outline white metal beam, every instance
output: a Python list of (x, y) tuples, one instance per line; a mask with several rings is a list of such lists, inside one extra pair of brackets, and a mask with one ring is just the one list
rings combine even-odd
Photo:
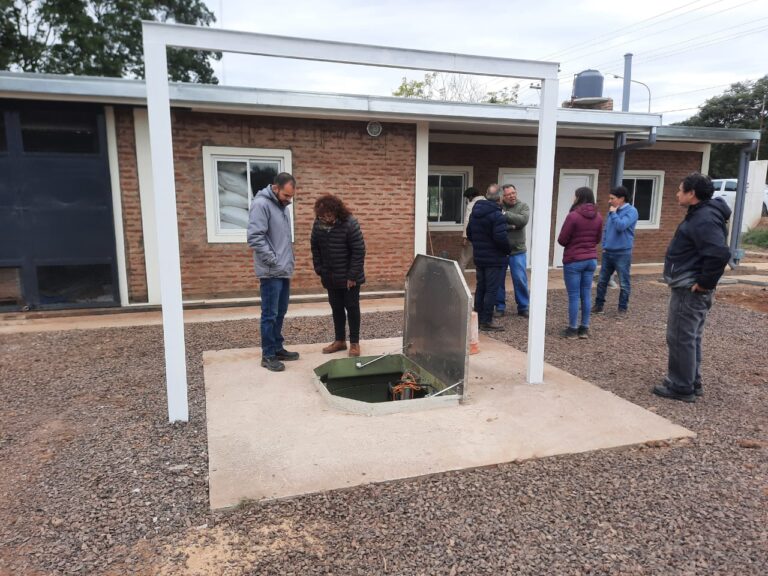
[[(533, 264), (534, 281), (538, 294), (532, 301), (531, 328), (529, 332), (529, 382), (540, 382), (543, 376), (543, 358), (549, 225), (554, 166), (557, 93), (557, 64), (519, 60), (473, 56), (314, 40), (291, 38), (205, 28), (143, 22), (143, 35), (148, 112), (159, 253), (169, 421), (188, 421), (188, 407), (178, 228), (176, 208), (170, 104), (166, 48), (170, 46), (214, 51), (218, 50), (287, 58), (461, 73), (537, 79), (542, 81), (542, 106), (536, 112), (539, 122), (539, 149), (534, 214), (534, 233), (540, 235), (540, 255)], [(417, 189), (427, 181), (429, 124), (425, 122), (417, 122), (417, 180), (416, 219), (426, 224), (427, 208), (426, 195)], [(418, 237), (422, 224), (415, 227), (414, 251), (426, 251), (425, 240)], [(501, 115), (514, 114), (511, 110)]]
[(155, 207), (157, 222), (157, 242), (160, 266), (160, 288), (161, 294), (169, 421), (188, 421), (188, 403), (180, 263), (173, 156), (166, 45), (144, 35), (144, 52), (150, 141)]
[(559, 64), (548, 62), (480, 56), (419, 50), (273, 35), (145, 21), (143, 27), (144, 37), (169, 46), (202, 50), (219, 51), (306, 60), (454, 73), (536, 79), (557, 78)]
[(538, 133), (538, 143), (533, 213), (532, 244), (530, 251), (532, 256), (531, 269), (531, 282), (527, 355), (527, 379), (530, 384), (543, 383), (547, 295), (552, 201), (554, 178), (554, 162), (556, 142), (556, 112), (558, 92), (558, 79), (542, 80), (541, 99), (540, 103), (541, 111)]

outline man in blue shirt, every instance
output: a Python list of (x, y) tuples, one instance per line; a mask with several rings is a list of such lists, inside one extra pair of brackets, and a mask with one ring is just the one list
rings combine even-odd
[(606, 224), (602, 244), (602, 260), (596, 295), (595, 304), (592, 310), (593, 314), (603, 313), (604, 309), (606, 291), (611, 277), (615, 270), (618, 274), (620, 283), (620, 293), (618, 307), (619, 315), (627, 312), (630, 293), (630, 271), (635, 234), (635, 229), (638, 218), (638, 213), (634, 206), (628, 203), (629, 191), (623, 186), (619, 186), (611, 190), (609, 197), (610, 208), (606, 220)]

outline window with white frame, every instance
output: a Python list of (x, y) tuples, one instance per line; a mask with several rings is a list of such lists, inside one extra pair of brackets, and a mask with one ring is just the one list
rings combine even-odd
[(638, 220), (637, 227), (642, 228), (659, 228), (664, 181), (664, 172), (658, 171), (625, 171), (622, 182), (623, 186), (628, 189), (630, 196), (629, 201), (638, 210)]
[(463, 223), (466, 202), (462, 194), (472, 184), (473, 176), (473, 167), (447, 166), (430, 166), (428, 180), (428, 221), (432, 226), (460, 227)]
[[(205, 147), (203, 149), (208, 242), (228, 242), (238, 243), (247, 241), (247, 229), (250, 205), (253, 198), (260, 190), (272, 183), (278, 173), (291, 171), (291, 154), (289, 150), (275, 149), (215, 147)], [(293, 205), (288, 208), (293, 235)]]

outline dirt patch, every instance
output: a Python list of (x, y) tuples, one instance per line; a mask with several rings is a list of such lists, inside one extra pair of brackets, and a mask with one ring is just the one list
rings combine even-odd
[(756, 286), (752, 287), (745, 285), (732, 285), (718, 289), (716, 299), (720, 301), (765, 314), (768, 314), (768, 289)]

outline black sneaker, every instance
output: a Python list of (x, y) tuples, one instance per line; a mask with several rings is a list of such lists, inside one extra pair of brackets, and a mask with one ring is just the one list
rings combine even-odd
[(583, 339), (588, 339), (589, 337), (589, 328), (585, 326), (581, 326), (578, 328), (577, 335), (578, 333), (578, 338)]
[(695, 393), (686, 394), (680, 393), (667, 387), (665, 384), (658, 384), (653, 389), (653, 393), (658, 396), (670, 399), (691, 403), (695, 402), (696, 398)]
[(604, 314), (604, 309), (603, 305), (599, 305), (595, 304), (592, 308), (591, 313), (594, 314)]
[(505, 331), (504, 327), (495, 324), (491, 323), (483, 323), (479, 324), (479, 330), (486, 332), (496, 332)]
[(299, 360), (300, 356), (299, 352), (292, 352), (282, 349), (276, 353), (276, 358), (281, 361), (294, 361)]
[(494, 315), (494, 316), (498, 318), (507, 316), (506, 315), (506, 311), (504, 310), (497, 310)]
[(527, 310), (521, 310), (523, 311), (518, 311), (517, 315), (525, 318), (529, 318), (529, 311)]
[(285, 365), (275, 356), (273, 357), (262, 357), (261, 366), (271, 371), (276, 372), (280, 372), (285, 370)]
[(698, 397), (702, 397), (704, 395), (702, 383), (695, 383), (694, 386), (694, 395)]
[(574, 339), (578, 338), (578, 330), (575, 328), (568, 327), (562, 331), (561, 334), (562, 337), (568, 339)]
[(619, 317), (626, 317), (628, 314), (628, 309), (624, 308), (620, 308), (619, 307), (618, 312)]

